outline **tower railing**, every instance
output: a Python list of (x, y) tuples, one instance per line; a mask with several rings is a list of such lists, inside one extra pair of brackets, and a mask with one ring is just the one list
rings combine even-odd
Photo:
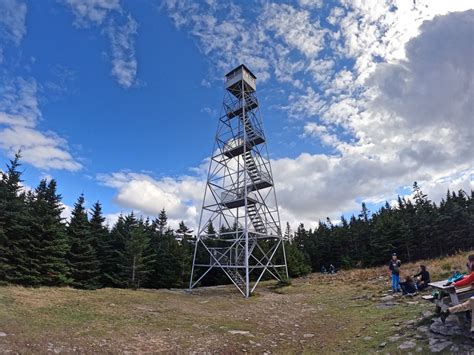
[[(190, 289), (196, 287), (212, 268), (219, 268), (245, 297), (249, 297), (265, 274), (281, 281), (288, 276), (283, 239), (281, 232), (277, 201), (263, 127), (259, 112), (260, 104), (256, 96), (256, 78), (246, 66), (240, 65), (226, 75), (224, 100), (221, 113), (219, 117), (215, 145), (212, 153), (196, 243), (190, 280)], [(195, 274), (194, 267), (206, 268), (201, 272)]]

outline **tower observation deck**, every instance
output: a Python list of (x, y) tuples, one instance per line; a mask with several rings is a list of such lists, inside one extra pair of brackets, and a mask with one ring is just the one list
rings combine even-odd
[(284, 240), (282, 236), (279, 214), (273, 179), (262, 122), (259, 112), (259, 103), (256, 96), (256, 76), (244, 65), (240, 65), (225, 75), (225, 95), (220, 116), (210, 163), (194, 254), (190, 283), (190, 290), (205, 282), (207, 275), (214, 270), (221, 270), (244, 296), (248, 297), (255, 289), (262, 278), (273, 278), (280, 280), (288, 277)]

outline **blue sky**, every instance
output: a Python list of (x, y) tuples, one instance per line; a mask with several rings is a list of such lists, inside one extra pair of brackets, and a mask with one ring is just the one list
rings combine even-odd
[(473, 153), (473, 65), (468, 59), (473, 57), (473, 4), (469, 1), (434, 2), (380, 1), (218, 1), (154, 1), (82, 0), (42, 1), (0, 0), (0, 67), (0, 161), (5, 162), (21, 146), (24, 156), (25, 185), (34, 187), (43, 176), (56, 178), (67, 209), (83, 192), (89, 205), (100, 199), (111, 222), (122, 212), (132, 211), (152, 216), (165, 206), (173, 223), (181, 219), (195, 227), (204, 190), (206, 159), (210, 154), (223, 96), (223, 74), (243, 62), (255, 72), (283, 222), (314, 224), (328, 216), (334, 219), (357, 210), (363, 200), (374, 210), (382, 201), (395, 199), (398, 193), (409, 194), (407, 187), (417, 179), (435, 201), (445, 194), (446, 189), (472, 189)]

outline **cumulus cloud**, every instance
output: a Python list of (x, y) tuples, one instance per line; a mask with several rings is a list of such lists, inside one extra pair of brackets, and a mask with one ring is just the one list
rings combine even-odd
[(18, 78), (13, 80), (4, 80), (2, 86), (0, 86), (0, 148), (10, 156), (14, 155), (17, 151), (21, 149), (24, 162), (28, 163), (40, 169), (62, 169), (71, 171), (75, 171), (81, 169), (81, 164), (75, 160), (71, 154), (66, 140), (51, 131), (43, 131), (38, 129), (37, 125), (41, 117), (41, 112), (39, 108), (37, 96), (37, 84), (35, 80), (31, 79), (27, 80), (22, 78)]
[(62, 0), (73, 13), (75, 17), (74, 23), (77, 27), (84, 28), (95, 26), (100, 27), (107, 36), (110, 42), (111, 50), (111, 74), (120, 85), (125, 88), (129, 88), (136, 84), (138, 62), (136, 58), (134, 43), (134, 39), (137, 34), (138, 25), (134, 18), (121, 7), (119, 0)]
[(100, 182), (106, 186), (117, 189), (117, 193), (114, 199), (117, 204), (124, 208), (134, 210), (149, 216), (157, 216), (163, 207), (166, 209), (171, 224), (176, 224), (181, 220), (183, 220), (195, 229), (197, 226), (198, 212), (198, 204), (201, 199), (204, 191), (205, 181), (197, 177), (185, 176), (176, 179), (168, 177), (160, 179), (156, 179), (148, 175), (144, 174), (125, 172), (119, 172), (110, 174), (99, 174), (97, 177)]
[[(223, 35), (213, 30), (224, 24), (229, 27), (228, 20), (213, 8), (170, 0), (165, 7), (178, 28), (188, 29), (197, 40), (198, 45), (219, 69), (234, 64), (235, 46), (252, 48), (251, 57), (258, 62), (265, 81), (271, 76), (280, 82), (289, 83), (292, 90), (287, 101), (277, 106), (288, 113), (293, 122), (302, 122), (302, 138), (315, 139), (337, 150), (335, 154), (303, 154), (293, 159), (273, 160), (277, 191), (283, 218), (292, 221), (315, 221), (356, 209), (359, 202), (394, 198), (399, 189), (417, 180), (436, 198), (444, 195), (447, 187), (469, 190), (472, 186), (473, 152), (473, 63), (473, 11), (457, 13), (474, 7), (470, 1), (443, 2), (371, 1), (340, 1), (326, 20), (332, 27), (322, 29), (319, 14), (313, 10), (323, 4), (300, 0), (299, 4), (285, 5), (263, 0), (255, 18), (244, 18), (240, 8), (233, 8), (236, 19)], [(201, 26), (196, 18), (203, 14), (207, 16), (205, 21), (209, 26)], [(279, 90), (278, 101), (284, 100)]]

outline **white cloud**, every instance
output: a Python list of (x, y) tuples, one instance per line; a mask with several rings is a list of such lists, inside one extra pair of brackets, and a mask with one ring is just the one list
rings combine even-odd
[(197, 177), (185, 176), (176, 179), (168, 177), (157, 179), (145, 174), (121, 172), (109, 174), (99, 174), (97, 178), (104, 185), (117, 189), (117, 194), (114, 199), (117, 204), (124, 208), (138, 211), (149, 216), (157, 216), (164, 207), (171, 222), (173, 220), (178, 221), (183, 220), (193, 228), (197, 228), (198, 210), (198, 204), (201, 199), (204, 191), (205, 181)]
[(71, 9), (75, 17), (75, 25), (79, 27), (87, 27), (93, 24), (98, 25), (102, 24), (111, 11), (120, 11), (121, 9), (119, 0), (63, 0)]
[(138, 25), (134, 18), (121, 7), (119, 0), (62, 0), (71, 10), (75, 17), (75, 25), (82, 28), (93, 26), (99, 26), (107, 36), (110, 42), (111, 50), (111, 74), (120, 85), (125, 88), (129, 88), (136, 84), (138, 62), (136, 57), (134, 39), (137, 34)]
[(34, 79), (27, 80), (20, 78), (13, 80), (4, 80), (3, 84), (0, 88), (0, 149), (6, 152), (9, 156), (13, 156), (17, 151), (21, 149), (24, 162), (28, 163), (40, 169), (61, 169), (75, 171), (81, 169), (81, 164), (74, 159), (69, 151), (68, 145), (65, 139), (50, 131), (43, 131), (37, 128), (37, 124), (41, 117), (37, 96), (37, 85)]
[(26, 4), (22, 1), (18, 0), (2, 0), (0, 3), (0, 40), (8, 40), (12, 42), (17, 45), (19, 44), (26, 33), (26, 18), (27, 8)]
[(280, 107), (301, 123), (305, 139), (315, 138), (336, 149), (336, 155), (303, 153), (295, 159), (275, 159), (273, 168), (283, 220), (315, 222), (328, 216), (334, 219), (341, 213), (357, 209), (359, 200), (393, 199), (401, 186), (410, 185), (417, 179), (438, 202), (448, 187), (469, 190), (473, 183), (467, 178), (473, 168), (473, 74), (473, 12), (457, 13), (474, 7), (471, 1), (417, 1), (415, 7), (411, 1), (356, 1), (340, 0), (338, 6), (332, 9), (327, 20), (333, 27), (321, 28), (317, 7), (323, 4), (303, 0), (292, 6), (263, 1), (254, 18), (243, 18), (239, 9), (234, 9), (234, 28), (221, 33), (215, 29), (224, 24), (229, 27), (228, 19), (212, 9), (184, 2), (168, 1), (165, 7), (178, 28), (186, 28), (196, 37), (200, 48), (220, 70), (234, 64), (235, 48), (251, 48), (248, 58), (258, 61), (265, 81), (271, 76), (280, 82), (289, 83), (292, 90), (286, 105), (279, 95)]
[(267, 32), (274, 33), (277, 38), (282, 38), (285, 44), (291, 49), (296, 49), (308, 57), (315, 57), (324, 47), (324, 38), (326, 30), (322, 29), (317, 18), (313, 18), (308, 10), (298, 10), (291, 6), (284, 4), (266, 3), (258, 20), (263, 22), (262, 25)]
[(118, 25), (113, 22), (106, 29), (111, 44), (112, 52), (112, 74), (116, 79), (120, 85), (127, 88), (132, 86), (136, 80), (138, 62), (135, 55), (134, 42), (134, 36), (136, 36), (138, 26), (136, 21), (129, 15), (127, 18), (126, 23), (122, 25)]

